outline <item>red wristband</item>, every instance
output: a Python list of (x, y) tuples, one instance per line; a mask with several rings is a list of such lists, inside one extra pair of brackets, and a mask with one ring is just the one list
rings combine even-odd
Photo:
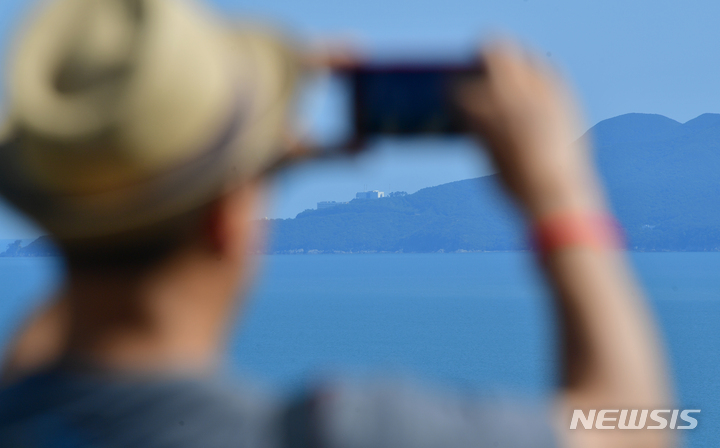
[(599, 251), (614, 250), (622, 250), (625, 246), (622, 230), (619, 224), (611, 214), (596, 214), (581, 212), (567, 212), (546, 216), (536, 221), (532, 227), (532, 238), (535, 250), (544, 257), (558, 250), (569, 248), (587, 248)]

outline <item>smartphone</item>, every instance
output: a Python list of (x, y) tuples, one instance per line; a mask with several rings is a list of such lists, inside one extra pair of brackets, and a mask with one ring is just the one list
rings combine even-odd
[(359, 147), (376, 137), (451, 136), (466, 133), (465, 121), (456, 104), (456, 87), (459, 82), (483, 75), (483, 67), (479, 61), (465, 63), (405, 63), (379, 62), (359, 64), (335, 70), (318, 81), (307, 93), (301, 115), (314, 141), (327, 148)]
[(466, 127), (463, 116), (457, 106), (456, 87), (460, 81), (481, 75), (482, 70), (480, 64), (454, 65), (430, 64), (402, 65), (362, 65), (340, 72), (349, 79), (352, 98), (353, 131), (355, 138), (362, 139), (374, 136), (384, 136), (451, 135), (465, 133)]

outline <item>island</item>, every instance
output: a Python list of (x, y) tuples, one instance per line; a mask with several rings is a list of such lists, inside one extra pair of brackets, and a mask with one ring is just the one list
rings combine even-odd
[[(683, 124), (663, 116), (648, 114), (628, 114), (600, 122), (583, 137), (592, 141), (597, 165), (606, 186), (612, 207), (624, 230), (629, 251), (720, 251), (720, 114), (705, 114)], [(385, 194), (376, 190), (361, 193), (346, 202), (319, 202), (317, 210), (307, 210), (290, 219), (263, 220), (269, 227), (270, 237), (265, 254), (472, 252), (476, 251), (517, 251), (530, 249), (524, 218), (501, 189), (496, 174), (422, 189), (412, 194), (401, 192)], [(42, 237), (23, 248), (19, 242), (11, 244), (0, 256), (52, 256), (58, 253), (47, 237)]]

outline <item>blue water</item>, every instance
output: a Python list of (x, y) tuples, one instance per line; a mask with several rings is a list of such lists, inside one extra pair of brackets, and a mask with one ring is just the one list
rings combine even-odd
[[(410, 375), (456, 387), (537, 395), (550, 394), (556, 381), (554, 318), (546, 287), (535, 268), (531, 254), (514, 253), (469, 254), (271, 256), (262, 258), (262, 275), (245, 307), (245, 312), (230, 344), (230, 363), (237, 369), (286, 389), (318, 375), (359, 372), (374, 374)], [(647, 293), (667, 346), (681, 407), (701, 410), (698, 428), (685, 433), (686, 447), (712, 446), (720, 436), (720, 253), (635, 253), (630, 255)], [(49, 259), (0, 259), (0, 343), (4, 342), (19, 322), (57, 282), (61, 274), (56, 262)]]

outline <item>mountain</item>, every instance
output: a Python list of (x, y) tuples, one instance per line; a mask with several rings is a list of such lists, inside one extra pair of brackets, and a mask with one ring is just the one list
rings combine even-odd
[(594, 144), (596, 160), (615, 212), (626, 230), (631, 248), (639, 250), (684, 250), (691, 251), (720, 250), (720, 114), (704, 114), (684, 124), (678, 123), (658, 115), (629, 114), (601, 122), (588, 133)]
[(510, 205), (499, 189), (494, 175), (481, 178), (455, 182), (421, 190), (411, 195), (370, 200), (354, 200), (346, 204), (318, 210), (308, 210), (299, 214), (295, 219), (271, 220), (271, 252), (280, 252), (304, 250), (355, 252), (367, 251), (422, 252), (469, 250), (505, 250), (525, 247), (521, 221), (517, 211)]
[[(704, 114), (684, 124), (659, 115), (627, 114), (598, 123), (585, 135), (593, 144), (598, 167), (607, 189), (613, 208), (626, 231), (629, 249), (647, 251), (720, 251), (720, 114)], [(270, 248), (271, 252), (320, 251), (357, 252), (361, 251), (420, 252), (470, 250), (514, 250), (527, 248), (524, 225), (519, 214), (498, 187), (496, 175), (423, 189), (412, 195), (368, 201), (354, 200), (347, 204), (325, 209), (302, 212), (295, 219), (271, 220), (272, 239)]]
[[(642, 251), (720, 251), (720, 114), (705, 114), (683, 124), (660, 115), (627, 114), (598, 123), (584, 136), (593, 143), (595, 158), (616, 215), (625, 229), (630, 249)], [(293, 219), (269, 220), (271, 235), (269, 251), (274, 253), (321, 252), (416, 252), (500, 250), (528, 249), (525, 226), (519, 213), (499, 188), (497, 176), (488, 176), (423, 189), (410, 195), (370, 200), (356, 200), (329, 208), (305, 211)], [(45, 237), (23, 247), (14, 243), (1, 256), (41, 256), (55, 253)]]

